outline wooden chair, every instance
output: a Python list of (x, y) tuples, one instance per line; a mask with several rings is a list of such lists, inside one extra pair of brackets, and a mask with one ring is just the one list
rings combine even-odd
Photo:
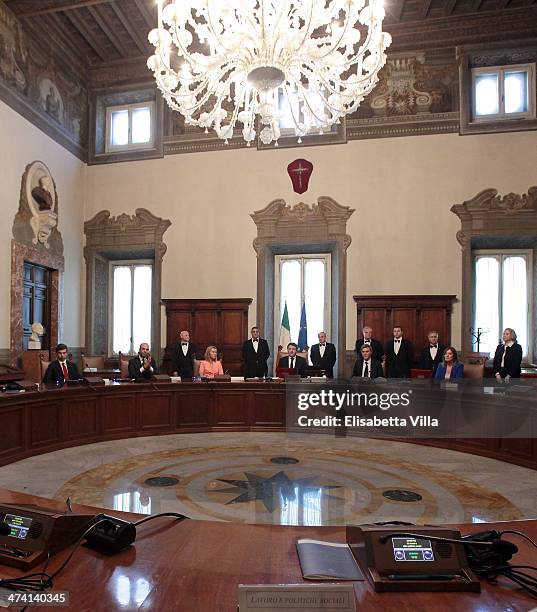
[(128, 369), (129, 360), (122, 357), (119, 360), (120, 378), (124, 379), (129, 378), (129, 374)]
[(464, 363), (464, 379), (483, 379), (484, 375), (484, 363), (478, 364), (474, 364), (472, 363), (468, 364)]
[(105, 359), (104, 355), (87, 355), (83, 353), (81, 354), (82, 368), (83, 372), (87, 368), (95, 368), (98, 370), (105, 370)]
[(464, 358), (465, 362), (471, 365), (476, 364), (485, 364), (490, 355), (489, 353), (479, 352), (469, 352), (464, 354)]
[[(278, 351), (277, 358), (275, 364), (275, 370), (277, 374), (279, 360), (288, 356), (288, 351), (284, 350), (282, 346), (278, 346)], [(309, 346), (303, 351), (297, 351), (296, 355), (302, 357), (306, 360), (306, 364), (309, 365)]]
[(40, 359), (40, 381), (38, 382), (42, 382), (45, 374), (51, 362), (46, 360)]

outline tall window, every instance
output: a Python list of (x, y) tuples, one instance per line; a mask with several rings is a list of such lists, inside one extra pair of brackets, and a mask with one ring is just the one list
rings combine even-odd
[(154, 102), (145, 102), (142, 103), (110, 107), (107, 108), (106, 122), (106, 152), (112, 152), (126, 150), (135, 150), (153, 147)]
[(314, 254), (276, 256), (275, 267), (276, 280), (275, 285), (275, 297), (274, 338), (277, 346), (284, 309), (287, 302), (291, 340), (296, 343), (299, 335), (302, 307), (304, 303), (306, 312), (308, 347), (318, 342), (317, 334), (321, 331), (326, 331), (330, 339), (331, 258), (330, 254), (321, 254)]
[(112, 354), (124, 353), (135, 354), (140, 344), (144, 342), (151, 343), (152, 276), (153, 276), (152, 261), (115, 261), (110, 264), (111, 272), (110, 276), (112, 285), (110, 294), (112, 298), (111, 303), (111, 313), (112, 323), (110, 327), (110, 342)]
[(530, 306), (532, 291), (531, 285), (532, 251), (506, 250), (504, 251), (474, 251), (474, 328), (483, 330), (480, 347), (480, 352), (494, 352), (504, 329), (509, 326), (515, 330), (525, 358), (532, 360), (532, 351), (529, 343), (531, 318)]
[(535, 118), (535, 64), (526, 64), (524, 65), (517, 65), (481, 68), (472, 69), (473, 97), (473, 117), (474, 121), (485, 120), (501, 120), (517, 118)]

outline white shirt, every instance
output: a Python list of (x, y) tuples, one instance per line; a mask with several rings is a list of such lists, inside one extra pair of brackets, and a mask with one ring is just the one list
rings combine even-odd
[[(362, 373), (362, 377), (367, 377), (371, 378), (371, 359), (368, 360), (363, 362)], [(367, 375), (365, 374), (366, 368), (367, 366)]]
[(394, 351), (395, 355), (398, 355), (398, 353), (401, 347), (401, 339), (394, 339)]
[(506, 348), (514, 345), (514, 341), (510, 340), (511, 341), (506, 342), (504, 346), (504, 351), (502, 357), (501, 366), (503, 369), (504, 365), (505, 358), (506, 352)]
[(252, 337), (252, 342), (254, 350), (257, 354), (258, 351), (259, 341), (258, 339), (253, 339)]
[(183, 344), (182, 342), (181, 346), (183, 354), (186, 356), (188, 352), (188, 347), (189, 349), (188, 343)]
[(322, 344), (319, 344), (319, 352), (321, 357), (323, 357), (325, 352), (326, 347), (326, 343)]
[(430, 351), (430, 355), (433, 361), (435, 360), (438, 352), (438, 346), (430, 346), (429, 351)]
[[(139, 354), (139, 357), (141, 364), (140, 370), (139, 370), (142, 375), (145, 371), (144, 367), (143, 366), (144, 362), (141, 356)], [(153, 372), (153, 368), (151, 365), (148, 371)]]

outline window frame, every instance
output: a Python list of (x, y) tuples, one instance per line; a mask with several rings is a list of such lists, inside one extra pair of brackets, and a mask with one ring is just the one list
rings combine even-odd
[[(525, 257), (527, 262), (526, 278), (527, 288), (527, 334), (528, 342), (527, 353), (523, 355), (523, 363), (533, 363), (533, 311), (532, 306), (533, 284), (533, 251), (530, 249), (477, 249), (472, 251), (472, 300), (471, 323), (472, 329), (475, 325), (476, 303), (476, 262), (478, 257), (491, 257), (498, 258), (500, 263), (499, 272), (498, 305), (499, 320), (500, 326), (499, 332), (503, 332), (503, 308), (502, 304), (503, 294), (503, 261), (506, 256), (521, 255)], [(491, 354), (495, 351), (493, 347)], [(472, 340), (472, 347), (475, 345)]]
[[(116, 357), (120, 354), (113, 351), (114, 313), (114, 267), (131, 267), (131, 277), (132, 279), (134, 266), (145, 266), (149, 265), (151, 268), (151, 284), (153, 289), (155, 278), (155, 261), (152, 259), (129, 259), (127, 260), (111, 260), (108, 262), (109, 266), (108, 283), (109, 283), (108, 292), (109, 297), (108, 310), (108, 356)], [(131, 339), (130, 337), (131, 350), (127, 353), (122, 353), (122, 355), (128, 355), (133, 356), (137, 354), (136, 347), (133, 346), (133, 337), (132, 333), (133, 327), (133, 301), (134, 283), (131, 283), (131, 305), (130, 309), (131, 329)], [(148, 340), (150, 347), (153, 347), (153, 321), (151, 321), (150, 330), (150, 337)], [(151, 305), (151, 313), (153, 316), (153, 302)], [(151, 293), (151, 303), (152, 301), (153, 290)]]
[(283, 261), (294, 261), (299, 260), (301, 263), (301, 304), (304, 303), (305, 279), (305, 269), (304, 260), (324, 259), (325, 273), (324, 318), (323, 325), (323, 329), (327, 334), (329, 341), (334, 342), (331, 338), (332, 322), (332, 298), (332, 253), (328, 252), (322, 253), (311, 253), (279, 254), (274, 256), (274, 315), (273, 319), (274, 341), (274, 355), (276, 356), (278, 352), (278, 346), (279, 334), (283, 313), (281, 310), (281, 269)]
[[(156, 123), (155, 118), (155, 103), (152, 99), (148, 101), (135, 103), (110, 106), (106, 106), (106, 126), (105, 153), (131, 152), (150, 149), (154, 149)], [(145, 143), (132, 143), (132, 119), (133, 111), (139, 108), (149, 108), (150, 114), (150, 140)], [(112, 113), (125, 110), (128, 111), (129, 122), (128, 133), (128, 143), (125, 145), (113, 145), (111, 141), (112, 135), (111, 125), (112, 121)]]
[[(536, 118), (536, 106), (535, 102), (536, 80), (535, 82), (536, 67), (536, 63), (528, 63), (524, 64), (516, 64), (496, 66), (490, 66), (471, 68), (471, 122), (475, 124), (491, 122), (500, 122), (512, 120), (531, 120)], [(514, 113), (505, 113), (505, 74), (509, 72), (526, 72), (528, 76), (528, 110), (524, 112)], [(483, 74), (494, 74), (498, 76), (498, 104), (499, 112), (494, 114), (482, 115), (477, 115), (476, 110), (476, 77)]]

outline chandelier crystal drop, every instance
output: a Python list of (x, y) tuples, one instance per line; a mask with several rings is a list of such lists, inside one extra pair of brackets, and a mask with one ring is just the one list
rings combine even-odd
[(233, 136), (237, 123), (242, 125), (242, 136), (249, 146), (256, 137), (256, 126), (265, 145), (279, 140), (282, 122), (293, 129), (300, 142), (304, 135), (328, 131), (346, 115), (355, 111), (377, 83), (379, 71), (387, 61), (385, 51), (391, 41), (390, 35), (381, 29), (385, 13), (381, 0), (251, 0), (158, 0), (158, 26), (147, 37), (156, 50), (147, 63), (154, 74), (157, 85), (170, 107), (184, 115), (186, 124), (214, 130), (225, 142)]

